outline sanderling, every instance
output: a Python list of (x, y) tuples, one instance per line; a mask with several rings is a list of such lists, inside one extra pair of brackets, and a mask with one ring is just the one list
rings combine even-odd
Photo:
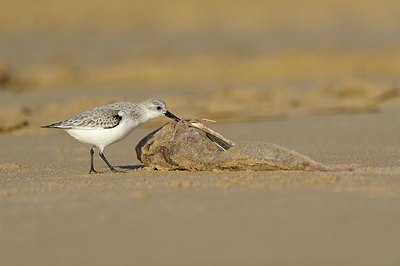
[(154, 98), (150, 98), (140, 103), (124, 102), (119, 102), (94, 108), (63, 121), (41, 127), (43, 128), (53, 128), (64, 129), (70, 135), (81, 142), (92, 145), (90, 151), (91, 163), (89, 173), (97, 173), (93, 165), (93, 156), (95, 147), (99, 149), (99, 155), (113, 172), (119, 172), (107, 160), (103, 153), (105, 148), (109, 145), (123, 139), (135, 129), (138, 125), (150, 120), (164, 115), (179, 122), (180, 119), (167, 110), (167, 108), (163, 100)]

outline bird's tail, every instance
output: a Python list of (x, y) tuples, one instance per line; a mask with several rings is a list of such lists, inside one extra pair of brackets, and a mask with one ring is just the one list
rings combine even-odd
[(40, 126), (40, 128), (60, 128), (61, 122), (56, 122), (58, 123), (54, 123), (49, 125)]

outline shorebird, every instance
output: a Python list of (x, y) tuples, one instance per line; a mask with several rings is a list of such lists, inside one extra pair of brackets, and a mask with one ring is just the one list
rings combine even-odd
[(64, 129), (70, 135), (80, 142), (88, 144), (92, 146), (90, 150), (90, 156), (91, 160), (89, 173), (99, 173), (94, 169), (93, 162), (93, 157), (95, 148), (99, 149), (99, 155), (113, 172), (123, 172), (117, 170), (109, 163), (104, 154), (104, 150), (107, 146), (123, 139), (133, 131), (137, 126), (150, 120), (164, 115), (179, 122), (181, 120), (168, 110), (163, 100), (155, 98), (150, 98), (140, 103), (126, 102), (118, 102), (102, 106), (86, 111), (71, 118), (59, 122), (44, 126), (41, 128), (49, 128)]

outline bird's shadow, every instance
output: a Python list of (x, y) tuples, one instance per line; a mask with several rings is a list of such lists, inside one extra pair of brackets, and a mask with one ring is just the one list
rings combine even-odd
[(126, 165), (122, 166), (116, 166), (119, 168), (126, 170), (137, 170), (145, 168), (145, 166), (143, 165)]

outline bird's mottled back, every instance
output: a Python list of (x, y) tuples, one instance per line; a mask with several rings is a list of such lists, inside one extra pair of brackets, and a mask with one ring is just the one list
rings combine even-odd
[(69, 129), (103, 129), (112, 128), (118, 125), (122, 119), (122, 113), (130, 113), (132, 109), (139, 109), (137, 105), (138, 104), (126, 102), (118, 102), (111, 104), (107, 105), (98, 107), (84, 112), (73, 117), (60, 122), (49, 125), (44, 127), (54, 128)]

